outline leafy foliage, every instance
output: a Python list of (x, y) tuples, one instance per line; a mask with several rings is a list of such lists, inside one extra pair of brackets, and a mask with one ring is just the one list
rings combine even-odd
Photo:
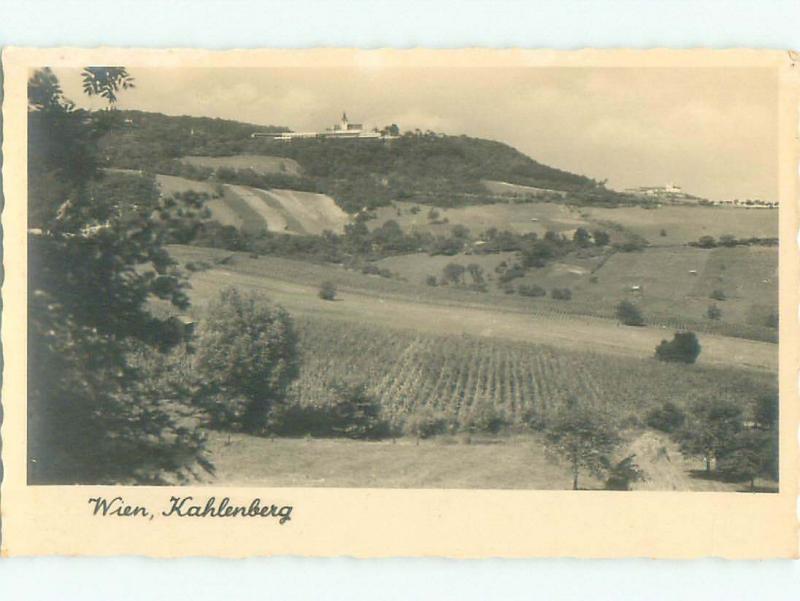
[(655, 354), (656, 358), (663, 361), (684, 363), (691, 364), (695, 362), (701, 351), (701, 346), (698, 341), (696, 335), (692, 332), (676, 332), (672, 341), (663, 340), (656, 348)]
[(163, 337), (163, 322), (149, 313), (146, 302), (157, 297), (181, 309), (186, 309), (185, 281), (164, 248), (164, 225), (153, 214), (160, 206), (151, 179), (104, 179), (97, 168), (97, 139), (118, 123), (115, 111), (90, 112), (79, 110), (63, 95), (59, 82), (49, 68), (34, 72), (28, 82), (29, 250), (28, 405), (32, 418), (29, 427), (29, 478), (32, 483), (77, 482), (166, 482), (190, 478), (200, 468), (211, 469), (203, 453), (202, 434), (186, 424), (189, 398), (154, 373), (157, 365), (134, 362), (131, 356), (145, 348), (157, 357), (170, 342)]
[(650, 427), (668, 433), (672, 433), (677, 431), (682, 428), (686, 420), (686, 416), (683, 410), (673, 402), (667, 401), (660, 405), (651, 409), (647, 414), (646, 419), (646, 424)]
[(641, 312), (637, 306), (631, 302), (623, 299), (616, 307), (615, 311), (617, 319), (623, 324), (631, 326), (644, 326), (644, 321)]
[(329, 281), (324, 281), (320, 286), (318, 293), (318, 295), (322, 300), (331, 301), (335, 300), (337, 292), (336, 287), (334, 283)]
[(251, 432), (260, 432), (264, 429), (273, 406), (284, 401), (288, 386), (298, 374), (298, 356), (292, 320), (284, 309), (255, 294), (243, 295), (235, 288), (228, 288), (221, 291), (215, 300), (209, 304), (206, 316), (200, 328), (194, 365), (204, 382), (203, 405), (209, 413), (214, 425), (241, 429)]
[(547, 426), (545, 437), (547, 451), (554, 456), (564, 460), (569, 464), (573, 477), (573, 489), (578, 491), (579, 473), (583, 470), (600, 477), (611, 468), (611, 454), (621, 443), (621, 438), (607, 415), (584, 404), (573, 401), (564, 406)]

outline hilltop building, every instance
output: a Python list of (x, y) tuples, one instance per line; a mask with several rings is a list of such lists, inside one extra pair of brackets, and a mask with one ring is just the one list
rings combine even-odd
[(343, 113), (340, 121), (324, 131), (318, 132), (255, 132), (250, 135), (254, 138), (268, 138), (283, 141), (289, 141), (297, 139), (322, 139), (326, 138), (341, 139), (375, 139), (382, 140), (393, 139), (399, 136), (392, 134), (385, 130), (381, 131), (374, 129), (366, 131), (361, 123), (353, 123), (349, 121), (346, 112)]
[(692, 202), (697, 203), (704, 200), (700, 198), (689, 194), (680, 187), (671, 182), (663, 186), (647, 186), (624, 189), (625, 193), (644, 199), (660, 202), (664, 201), (671, 202)]

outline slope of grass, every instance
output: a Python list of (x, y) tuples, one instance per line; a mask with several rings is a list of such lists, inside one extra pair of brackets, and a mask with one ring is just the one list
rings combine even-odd
[(184, 156), (181, 161), (197, 166), (215, 169), (222, 167), (238, 170), (249, 169), (258, 174), (269, 174), (282, 173), (295, 176), (302, 174), (302, 169), (296, 161), (288, 158), (263, 155), (241, 154), (230, 156), (215, 157), (207, 156)]

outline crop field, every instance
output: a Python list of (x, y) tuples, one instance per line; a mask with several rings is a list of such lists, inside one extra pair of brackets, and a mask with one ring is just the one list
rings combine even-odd
[(206, 167), (215, 169), (223, 167), (239, 170), (249, 169), (259, 174), (268, 174), (281, 173), (294, 176), (302, 174), (302, 168), (295, 160), (288, 158), (260, 155), (237, 155), (221, 157), (199, 156), (187, 156), (180, 159), (182, 162), (201, 167)]
[[(708, 235), (718, 238), (723, 235), (730, 234), (740, 238), (759, 237), (778, 237), (778, 209), (747, 209), (723, 207), (689, 206), (676, 206), (672, 205), (650, 209), (635, 207), (603, 208), (582, 208), (581, 213), (588, 220), (599, 222), (614, 222), (644, 237), (652, 244), (684, 244)], [(662, 228), (666, 235), (661, 235)]]
[(219, 187), (213, 184), (172, 176), (158, 175), (157, 180), (163, 194), (171, 194), (190, 190), (207, 194), (212, 197), (207, 203), (214, 219), (224, 225), (231, 225), (251, 234), (257, 234), (265, 230), (273, 232), (295, 234), (320, 234), (326, 230), (341, 233), (349, 219), (346, 213), (327, 195), (292, 190), (278, 189), (264, 190), (246, 186), (226, 184), (221, 186), (222, 198), (217, 197)]
[(364, 383), (390, 416), (401, 416), (421, 407), (429, 407), (463, 421), (484, 404), (490, 404), (516, 423), (535, 417), (544, 421), (570, 398), (586, 401), (623, 419), (640, 419), (651, 406), (668, 400), (684, 406), (696, 399), (726, 398), (748, 403), (775, 384), (773, 376), (754, 371), (706, 366), (677, 366), (658, 362), (653, 359), (636, 359), (591, 352), (574, 351), (542, 345), (467, 336), (439, 336), (317, 318), (301, 318), (298, 323), (302, 362), (301, 374), (294, 386), (293, 394), (303, 404), (324, 404), (333, 383), (351, 381)]

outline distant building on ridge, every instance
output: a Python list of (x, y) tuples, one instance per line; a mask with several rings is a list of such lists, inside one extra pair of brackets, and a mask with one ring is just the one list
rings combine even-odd
[(250, 135), (254, 138), (268, 138), (276, 140), (287, 141), (298, 139), (321, 139), (325, 138), (342, 139), (371, 139), (384, 140), (397, 138), (398, 136), (387, 129), (380, 131), (376, 129), (370, 130), (364, 130), (362, 123), (351, 123), (348, 119), (346, 112), (343, 112), (340, 121), (324, 131), (320, 132), (255, 132)]

